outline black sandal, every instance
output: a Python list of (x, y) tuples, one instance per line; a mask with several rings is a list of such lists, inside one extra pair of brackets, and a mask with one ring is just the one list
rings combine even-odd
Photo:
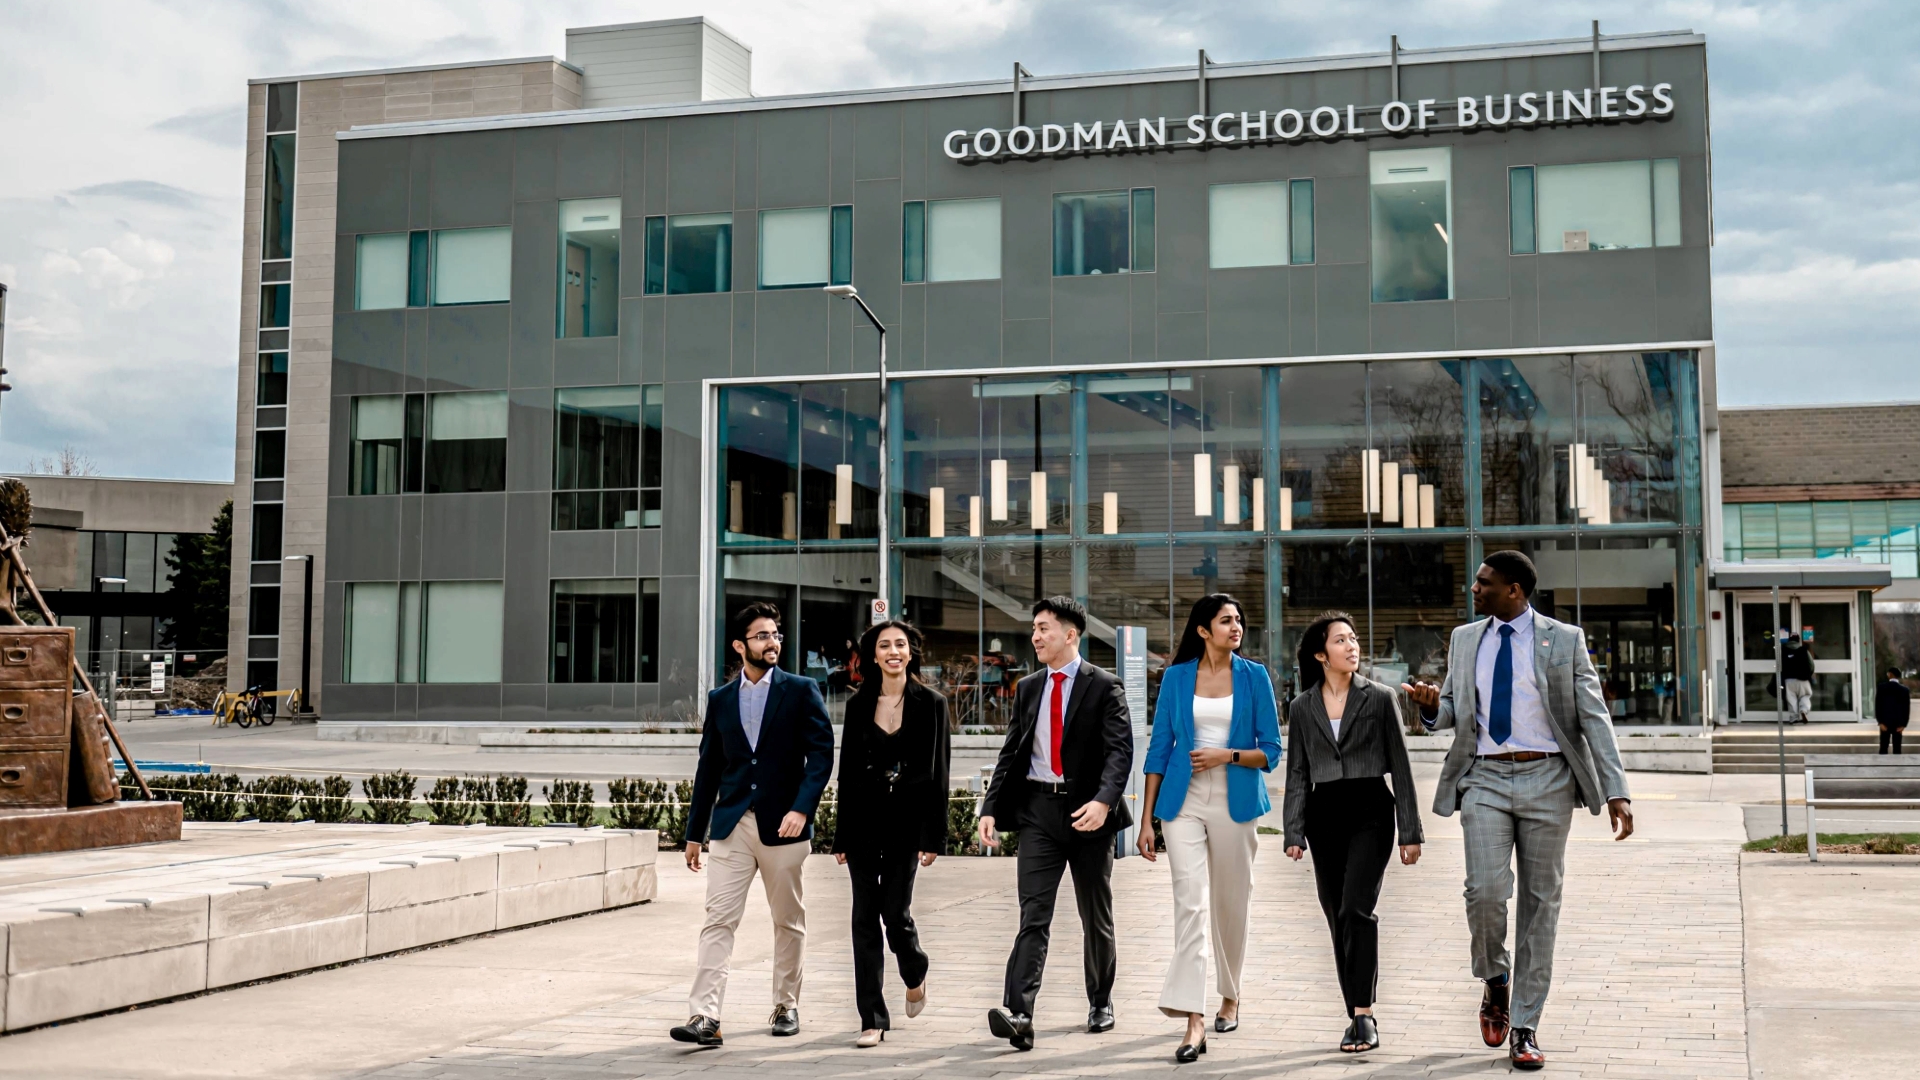
[(1377, 1049), (1380, 1043), (1377, 1025), (1372, 1014), (1355, 1014), (1343, 1038), (1340, 1049), (1344, 1053), (1361, 1053)]

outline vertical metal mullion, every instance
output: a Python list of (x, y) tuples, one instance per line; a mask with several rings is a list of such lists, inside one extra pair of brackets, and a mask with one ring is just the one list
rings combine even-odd
[(1286, 680), (1287, 665), (1283, 656), (1285, 607), (1284, 586), (1284, 555), (1278, 535), (1278, 490), (1284, 483), (1279, 416), (1280, 366), (1270, 365), (1263, 369), (1262, 425), (1263, 439), (1263, 458), (1262, 473), (1266, 478), (1262, 512), (1267, 525), (1263, 538), (1263, 564), (1266, 570), (1267, 654), (1270, 678), (1276, 668)]
[[(1366, 655), (1368, 678), (1375, 677), (1374, 649), (1374, 584), (1375, 568), (1373, 560), (1373, 513), (1367, 506), (1363, 495), (1364, 528), (1363, 533), (1367, 575), (1367, 631)], [(1363, 391), (1366, 449), (1373, 448), (1373, 427), (1371, 381), (1373, 363), (1367, 362), (1364, 369)], [(1378, 477), (1367, 477), (1363, 475), (1362, 490), (1369, 484), (1378, 484)], [(1362, 459), (1363, 471), (1368, 465), (1364, 453)]]

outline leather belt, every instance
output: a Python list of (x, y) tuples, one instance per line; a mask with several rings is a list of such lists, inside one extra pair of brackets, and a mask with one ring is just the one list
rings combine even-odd
[(1542, 760), (1551, 757), (1563, 756), (1558, 752), (1518, 751), (1504, 753), (1479, 755), (1480, 759), (1484, 760), (1510, 762), (1530, 762)]
[(1058, 782), (1046, 782), (1029, 779), (1029, 783), (1033, 789), (1040, 793), (1061, 796), (1068, 795), (1068, 783), (1064, 781)]

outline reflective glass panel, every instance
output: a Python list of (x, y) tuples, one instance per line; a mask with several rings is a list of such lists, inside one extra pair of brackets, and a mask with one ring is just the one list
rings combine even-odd
[(997, 279), (1001, 277), (1001, 202), (999, 198), (936, 201), (926, 204), (926, 281)]
[(1537, 525), (1570, 523), (1574, 516), (1572, 466), (1583, 459), (1585, 447), (1577, 448), (1572, 366), (1569, 356), (1530, 356), (1471, 360), (1478, 403), (1481, 449), (1480, 458), (1483, 523), (1491, 525)]
[(500, 682), (503, 634), (502, 584), (496, 581), (427, 582), (426, 591), (424, 649), (424, 681), (431, 683), (483, 683)]
[(987, 536), (1046, 533), (1063, 536), (1071, 528), (1072, 472), (1072, 384), (1068, 378), (1040, 378), (985, 379), (974, 386), (981, 403), (983, 455), (986, 473), (983, 530)]
[(1457, 527), (1465, 524), (1464, 465), (1465, 427), (1463, 384), (1468, 372), (1465, 363), (1454, 361), (1379, 362), (1370, 366), (1374, 447), (1379, 451), (1378, 508), (1376, 527), (1408, 530)]
[(396, 681), (396, 669), (399, 647), (399, 586), (394, 583), (357, 582), (346, 584), (346, 619), (343, 680), (350, 683), (388, 683)]
[(799, 495), (796, 484), (798, 463), (797, 426), (798, 403), (791, 387), (730, 386), (723, 389), (720, 412), (723, 419), (721, 477), (722, 504), (720, 508), (725, 539), (799, 540)]
[(612, 336), (618, 333), (621, 201), (617, 198), (560, 201), (559, 336), (568, 338)]
[(407, 232), (359, 236), (356, 242), (355, 310), (370, 310), (400, 308), (408, 306), (409, 285), (410, 241)]
[(511, 298), (511, 229), (507, 227), (434, 231), (433, 235), (432, 303), (438, 305), (504, 302)]
[(426, 452), (426, 492), (431, 493), (504, 491), (508, 404), (505, 391), (478, 392), (429, 395), (428, 434)]
[(1059, 276), (1095, 275), (1128, 272), (1130, 264), (1130, 215), (1131, 197), (1128, 191), (1061, 194), (1054, 196), (1054, 275)]
[(1372, 227), (1372, 298), (1375, 303), (1451, 299), (1450, 149), (1443, 148), (1370, 152)]
[(760, 263), (759, 285), (764, 289), (803, 286), (822, 286), (828, 283), (832, 249), (830, 213), (826, 206), (793, 209), (765, 210), (760, 213), (759, 259)]
[[(1588, 523), (1603, 524), (1680, 520), (1680, 493), (1676, 467), (1677, 380), (1686, 377), (1686, 366), (1675, 353), (1652, 352), (1639, 354), (1595, 354), (1575, 357), (1575, 377), (1581, 416), (1580, 435), (1596, 471), (1600, 489), (1588, 501)], [(1811, 549), (1811, 521), (1803, 547)]]
[(609, 580), (561, 580), (553, 582), (551, 680), (556, 683), (605, 683), (634, 681), (637, 646), (637, 582), (632, 579)]
[(636, 492), (639, 472), (641, 389), (636, 386), (564, 389), (556, 392), (555, 435), (555, 529), (637, 528), (641, 524)]
[(801, 499), (801, 538), (807, 540), (870, 539), (877, 537), (878, 411), (877, 382), (863, 381), (842, 383), (805, 383), (800, 385)]
[(1260, 368), (1200, 368), (1175, 373), (1170, 391), (1172, 460), (1171, 524), (1174, 531), (1246, 531), (1254, 528), (1257, 516), (1265, 526), (1264, 513), (1255, 513), (1254, 492), (1265, 494), (1263, 409), (1264, 385)]
[(1284, 181), (1211, 185), (1209, 189), (1209, 265), (1215, 269), (1254, 266), (1285, 265), (1289, 260), (1288, 224), (1290, 215), (1288, 184)]
[(951, 721), (959, 732), (980, 723), (981, 681), (979, 618), (983, 599), (980, 591), (978, 546), (949, 546), (936, 550), (902, 550), (900, 555), (903, 614), (925, 635), (926, 645), (921, 664), (921, 678), (948, 699)]
[(899, 444), (901, 451), (894, 481), (900, 490), (900, 519), (893, 525), (897, 536), (919, 538), (965, 537), (972, 533), (977, 520), (984, 528), (984, 490), (982, 486), (979, 434), (981, 415), (974, 379), (906, 380), (896, 383), (899, 406), (892, 414), (900, 426)]
[(1281, 475), (1276, 527), (1281, 530), (1360, 527), (1366, 525), (1365, 468), (1368, 443), (1365, 365), (1357, 363), (1292, 365), (1281, 369), (1280, 398)]
[(726, 213), (676, 216), (668, 219), (666, 246), (666, 292), (670, 294), (693, 294), (731, 291), (731, 239), (732, 215)]
[[(1084, 455), (1087, 479), (1085, 528), (1087, 535), (1164, 534), (1171, 528), (1170, 503), (1172, 497), (1169, 422), (1174, 387), (1191, 390), (1192, 376), (1143, 371), (1093, 374), (1084, 378), (1087, 439)], [(1189, 428), (1194, 426), (1190, 405), (1185, 405)]]
[(1653, 242), (1653, 193), (1650, 161), (1642, 160), (1543, 166), (1536, 168), (1538, 231), (1541, 250), (1548, 252), (1580, 251), (1651, 247)]
[(296, 136), (291, 134), (268, 135), (265, 142), (262, 258), (270, 260), (291, 258), (293, 251), (293, 224)]

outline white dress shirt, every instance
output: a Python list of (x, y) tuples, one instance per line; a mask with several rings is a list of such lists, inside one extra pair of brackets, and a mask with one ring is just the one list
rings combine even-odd
[(756, 750), (762, 727), (762, 723), (772, 681), (772, 670), (768, 670), (757, 683), (746, 678), (744, 666), (739, 677), (738, 698), (739, 717), (750, 746)]
[[(1529, 606), (1509, 624), (1490, 618), (1477, 653), (1475, 674), (1476, 696), (1475, 716), (1479, 755), (1528, 751), (1556, 753), (1561, 750), (1548, 719), (1542, 688), (1537, 682), (1534, 655), (1537, 648), (1533, 610)], [(1515, 631), (1511, 639), (1512, 668), (1510, 737), (1505, 744), (1494, 743), (1489, 731), (1489, 712), (1493, 689), (1494, 672), (1501, 643), (1500, 627), (1511, 624)]]
[(1053, 692), (1054, 674), (1061, 673), (1067, 677), (1061, 684), (1063, 726), (1066, 719), (1066, 709), (1071, 700), (1072, 689), (1082, 660), (1077, 655), (1061, 668), (1050, 668), (1044, 678), (1035, 729), (1028, 779), (1048, 783), (1059, 782), (1063, 777), (1063, 773), (1056, 773), (1051, 757), (1051, 696)]

